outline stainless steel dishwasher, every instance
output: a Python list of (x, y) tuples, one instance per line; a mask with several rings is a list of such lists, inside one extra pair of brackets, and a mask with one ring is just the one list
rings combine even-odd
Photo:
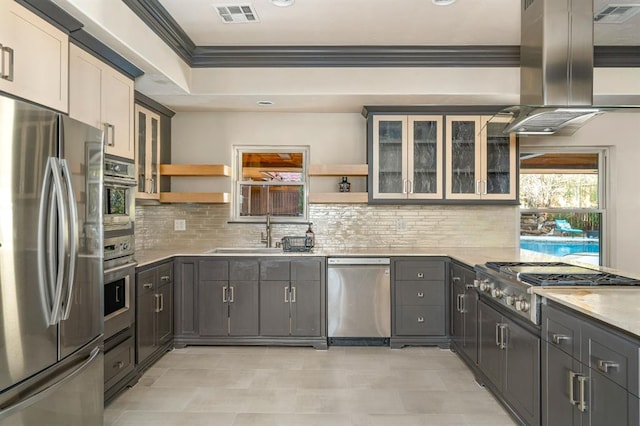
[(327, 290), (328, 294), (327, 300), (328, 334), (330, 345), (388, 345), (391, 331), (390, 302), (390, 258), (348, 257), (328, 258)]

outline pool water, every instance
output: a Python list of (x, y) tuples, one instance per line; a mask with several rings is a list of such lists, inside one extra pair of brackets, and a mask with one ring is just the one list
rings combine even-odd
[(520, 243), (522, 249), (528, 250), (560, 257), (567, 255), (579, 253), (600, 253), (599, 239), (592, 239), (578, 238), (574, 239), (564, 238), (551, 238), (521, 237)]

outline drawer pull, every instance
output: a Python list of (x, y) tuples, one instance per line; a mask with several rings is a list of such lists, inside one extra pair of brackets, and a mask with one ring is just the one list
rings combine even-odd
[(453, 276), (452, 279), (453, 282), (456, 283), (454, 282), (458, 282), (462, 279), (459, 277)]
[(417, 296), (418, 298), (422, 298), (424, 297), (424, 293), (422, 292), (417, 292)]
[(117, 361), (119, 362), (114, 363), (113, 368), (120, 369), (122, 369), (124, 367), (124, 363), (121, 361)]
[(161, 281), (170, 281), (170, 276), (166, 275), (167, 276), (161, 276)]
[(417, 272), (417, 277), (420, 278), (424, 278), (424, 273), (420, 272), (418, 274)]
[(619, 364), (615, 362), (611, 361), (598, 360), (597, 366), (599, 370), (605, 373), (609, 373), (609, 369), (613, 369), (618, 370), (619, 368)]
[(424, 323), (424, 317), (421, 317), (421, 316), (417, 318), (417, 322), (420, 323)]
[(146, 283), (142, 285), (144, 286), (142, 287), (150, 289), (153, 288), (153, 283)]
[(570, 337), (565, 335), (559, 334), (553, 334), (551, 339), (554, 344), (558, 344), (558, 345), (562, 344), (562, 342), (566, 340), (570, 340)]

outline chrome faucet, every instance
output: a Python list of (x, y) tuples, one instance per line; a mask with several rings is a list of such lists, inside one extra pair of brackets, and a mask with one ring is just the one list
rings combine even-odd
[(271, 227), (271, 220), (270, 215), (268, 212), (266, 215), (266, 238), (265, 235), (262, 231), (261, 234), (261, 242), (266, 244), (266, 248), (270, 248), (272, 244)]

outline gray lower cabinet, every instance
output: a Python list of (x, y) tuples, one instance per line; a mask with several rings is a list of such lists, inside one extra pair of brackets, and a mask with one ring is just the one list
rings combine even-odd
[(323, 301), (322, 286), (324, 270), (324, 260), (320, 258), (288, 260), (281, 259), (265, 260), (260, 263), (260, 335), (265, 336), (281, 336), (320, 337), (322, 333), (322, 306), (319, 302)]
[(640, 424), (638, 389), (639, 372), (638, 357), (640, 350), (640, 343), (620, 335), (616, 332), (568, 310), (542, 305), (542, 335), (544, 340), (542, 359), (542, 425), (608, 425), (616, 426)]
[(475, 275), (475, 271), (471, 268), (455, 263), (451, 263), (450, 285), (451, 289), (451, 330), (452, 344), (457, 351), (465, 356), (468, 362), (473, 365), (477, 365), (478, 316), (477, 311), (478, 293), (474, 286)]
[(173, 262), (166, 262), (159, 265), (140, 269), (136, 274), (136, 286), (137, 290), (136, 305), (136, 363), (139, 369), (144, 369), (161, 357), (163, 353), (171, 347), (173, 342)]
[(176, 277), (175, 296), (176, 304), (175, 327), (175, 345), (180, 346), (192, 344), (295, 344), (326, 348), (326, 298), (325, 257), (296, 257), (284, 256), (262, 257), (212, 257), (178, 257), (175, 262)]
[(391, 271), (392, 277), (391, 287), (392, 319), (392, 328), (391, 347), (399, 347), (409, 344), (431, 344), (448, 345), (447, 329), (447, 295), (446, 266), (447, 262), (444, 258), (432, 257), (393, 258)]
[(258, 297), (259, 293), (258, 278), (259, 261), (252, 259), (245, 260), (202, 260), (198, 266), (198, 330), (200, 336), (255, 336), (259, 334), (258, 319)]
[(478, 353), (478, 367), (486, 379), (484, 384), (490, 386), (507, 404), (521, 420), (530, 425), (538, 425), (540, 421), (540, 340), (538, 336), (517, 323), (504, 316), (481, 299), (478, 303), (479, 338)]

